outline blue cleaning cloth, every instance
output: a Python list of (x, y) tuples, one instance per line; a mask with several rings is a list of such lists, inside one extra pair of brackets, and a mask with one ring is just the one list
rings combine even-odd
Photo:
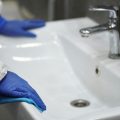
[(19, 102), (26, 102), (30, 104), (32, 104), (38, 109), (42, 112), (47, 109), (46, 108), (46, 107), (42, 100), (37, 93), (28, 83), (28, 82), (23, 79), (16, 74), (12, 72), (8, 71), (7, 75), (1, 80), (3, 81), (0, 81), (0, 104), (6, 103)]
[(45, 26), (45, 21), (43, 20), (7, 20), (1, 16), (0, 17), (0, 34), (7, 36), (17, 37), (21, 37), (19, 36), (24, 37), (22, 36), (27, 37), (35, 37), (37, 36), (33, 33), (28, 31), (28, 30), (38, 28)]

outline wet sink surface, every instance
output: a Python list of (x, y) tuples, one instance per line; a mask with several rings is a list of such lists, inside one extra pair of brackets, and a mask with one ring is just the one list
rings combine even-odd
[[(8, 67), (11, 70), (15, 72), (21, 76), (29, 82), (33, 86), (44, 101), (47, 106), (47, 111), (42, 114), (37, 111), (33, 106), (23, 103), (24, 108), (29, 114), (27, 114), (23, 117), (31, 115), (29, 118), (37, 120), (78, 120), (81, 118), (82, 120), (90, 118), (92, 118), (104, 120), (107, 114), (107, 111), (116, 107), (119, 107), (119, 103), (120, 97), (118, 96), (119, 92), (119, 88), (118, 84), (119, 76), (115, 77), (110, 70), (106, 69), (111, 68), (107, 62), (107, 66), (108, 67), (104, 67), (107, 61), (113, 66), (117, 65), (112, 64), (113, 61), (109, 60), (106, 55), (108, 51), (104, 45), (102, 50), (101, 47), (103, 42), (108, 43), (108, 41), (99, 42), (98, 48), (96, 47), (97, 43), (95, 42), (94, 44), (90, 43), (90, 45), (83, 42), (81, 37), (78, 41), (79, 34), (75, 32), (75, 37), (69, 36), (71, 31), (66, 29), (68, 24), (62, 24), (65, 22), (51, 23), (46, 28), (39, 30), (33, 31), (38, 34), (38, 38), (32, 39), (16, 39), (1, 37), (0, 42), (0, 60), (4, 62)], [(83, 99), (89, 101), (89, 105), (85, 107), (73, 107), (71, 104), (72, 100)], [(57, 25), (61, 27), (60, 29), (64, 29), (63, 34), (61, 30), (59, 32)], [(97, 116), (99, 112), (102, 115)], [(54, 29), (56, 26), (56, 32)], [(109, 88), (107, 86), (109, 82)], [(81, 42), (78, 44), (79, 40)], [(77, 26), (77, 24), (74, 25)], [(116, 110), (119, 111), (119, 109)], [(16, 118), (19, 119), (19, 117)]]

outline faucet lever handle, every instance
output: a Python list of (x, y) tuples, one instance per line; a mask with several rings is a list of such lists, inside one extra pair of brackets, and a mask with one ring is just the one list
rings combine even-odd
[(91, 11), (98, 11), (109, 12), (109, 18), (118, 18), (118, 15), (119, 7), (115, 6), (92, 6), (88, 9)]

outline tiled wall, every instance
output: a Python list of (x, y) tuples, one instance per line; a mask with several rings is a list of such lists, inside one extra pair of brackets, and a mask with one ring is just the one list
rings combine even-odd
[[(117, 6), (120, 5), (120, 0), (55, 0), (57, 1), (56, 8), (56, 13), (55, 18), (57, 19), (68, 18), (72, 18), (81, 17), (88, 16), (92, 18), (98, 22), (102, 23), (108, 20), (108, 13), (106, 12), (89, 12), (88, 8), (90, 7), (88, 6), (103, 5), (113, 5)], [(66, 14), (66, 10), (67, 9), (68, 13), (69, 14), (65, 15)], [(68, 3), (68, 6), (64, 5), (67, 3)]]
[[(103, 12), (89, 12), (88, 9), (89, 6), (98, 5), (120, 5), (120, 0), (55, 0), (54, 17), (52, 17), (56, 20), (59, 19), (74, 18), (78, 17), (89, 16), (94, 19), (98, 21), (99, 22), (103, 22), (107, 20), (108, 19), (107, 17), (107, 13)], [(49, 2), (53, 0), (33, 0), (35, 1), (31, 0), (16, 0), (22, 5), (20, 6), (24, 6), (32, 13), (38, 18), (46, 18), (44, 19), (49, 20)]]
[[(87, 0), (55, 0), (54, 17), (55, 20), (58, 19), (72, 18), (77, 17), (81, 17), (86, 15), (87, 6), (86, 3), (87, 5)], [(33, 0), (35, 1), (31, 0), (17, 0), (21, 7), (22, 6), (23, 8), (23, 5), (25, 9), (26, 7), (28, 11), (33, 14), (37, 17), (44, 18), (47, 20), (48, 19), (49, 21), (49, 14), (48, 16), (49, 10), (49, 2), (53, 0)]]
[(103, 5), (113, 5), (117, 6), (120, 5), (120, 0), (68, 0), (69, 2), (69, 7), (70, 5), (69, 10), (69, 15), (67, 15), (71, 18), (72, 17), (77, 17), (88, 16), (92, 18), (98, 22), (102, 23), (108, 20), (108, 13), (106, 12), (89, 12), (88, 8), (90, 7), (88, 6)]
[(97, 5), (95, 4), (100, 5), (118, 5), (119, 4), (119, 0), (88, 0), (88, 4)]
[(87, 6), (86, 3), (87, 5), (87, 0), (56, 0), (55, 15), (55, 19), (64, 19), (65, 17), (65, 19), (69, 18), (82, 17), (86, 15)]
[(30, 18), (34, 17), (35, 18), (43, 18), (47, 20), (48, 18), (48, 1), (50, 0), (15, 0), (17, 1), (19, 6), (20, 6), (20, 12), (22, 13), (23, 17)]

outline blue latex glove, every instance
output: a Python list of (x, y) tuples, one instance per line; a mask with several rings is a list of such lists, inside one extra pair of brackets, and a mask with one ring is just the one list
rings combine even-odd
[(7, 75), (6, 75), (0, 83), (0, 95), (1, 95), (0, 99), (0, 103), (19, 102), (17, 101), (22, 102), (26, 102), (32, 104), (36, 107), (41, 111), (42, 111), (46, 110), (46, 106), (45, 105), (34, 89), (26, 82), (28, 81), (26, 81), (21, 78), (16, 74), (12, 72), (8, 71)]
[(28, 30), (36, 28), (39, 28), (45, 26), (45, 21), (41, 20), (9, 20), (9, 21), (5, 19), (2, 17), (0, 17), (0, 34), (7, 36), (18, 37), (22, 36), (23, 38), (23, 36), (26, 37), (35, 37), (37, 36), (33, 33), (28, 31)]

